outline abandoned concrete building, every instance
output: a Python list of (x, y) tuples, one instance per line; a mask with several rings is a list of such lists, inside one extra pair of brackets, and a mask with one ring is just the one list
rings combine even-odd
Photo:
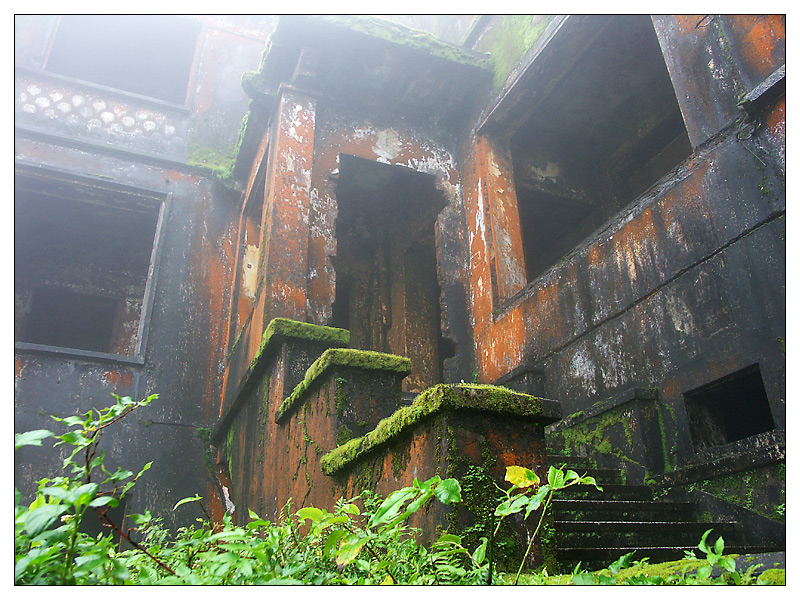
[[(107, 462), (135, 470), (151, 459), (154, 465), (121, 508), (126, 513), (149, 509), (174, 527), (201, 515), (194, 504), (171, 509), (179, 499), (199, 493), (218, 519), (226, 510), (244, 523), (250, 510), (274, 521), (285, 504), (331, 507), (336, 498), (369, 487), (384, 493), (437, 474), (460, 478), (465, 502), (417, 515), (425, 536), (448, 527), (484, 536), (492, 480), (502, 484), (506, 466), (519, 463), (543, 474), (551, 463), (595, 474), (605, 491), (564, 496), (553, 505), (552, 528), (541, 540), (533, 562), (606, 564), (631, 548), (654, 559), (682, 557), (708, 527), (723, 535), (731, 551), (758, 552), (785, 548), (786, 317), (785, 194), (785, 15), (573, 16), (541, 15), (349, 17), (339, 16), (36, 16), (15, 18), (15, 245), (14, 252), (15, 432), (55, 427), (50, 418), (109, 405), (112, 394), (160, 399), (104, 437)], [(60, 467), (59, 453), (26, 446), (16, 453), (15, 484), (26, 494)], [(507, 552), (525, 535), (523, 522), (510, 525)]]

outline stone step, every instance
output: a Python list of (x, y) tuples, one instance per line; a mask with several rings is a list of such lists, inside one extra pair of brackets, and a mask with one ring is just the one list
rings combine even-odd
[(662, 521), (679, 520), (692, 520), (694, 509), (693, 503), (667, 500), (654, 501), (650, 500), (606, 500), (584, 499), (555, 499), (552, 504), (554, 517), (557, 521), (572, 519), (584, 521), (641, 521), (658, 520)]
[(741, 536), (735, 523), (702, 523), (690, 521), (555, 521), (554, 525), (558, 547), (582, 547), (587, 548), (623, 546), (630, 547), (640, 546), (647, 547), (668, 545), (675, 546), (696, 546), (705, 531), (712, 529), (711, 539), (722, 536), (727, 545), (742, 543)]
[(576, 485), (558, 492), (558, 498), (565, 499), (583, 499), (606, 500), (632, 500), (653, 501), (653, 490), (651, 487), (638, 485), (637, 486), (614, 483), (601, 484), (602, 491), (591, 485)]
[(585, 569), (603, 569), (627, 552), (634, 552), (632, 560), (650, 559), (654, 563), (684, 558), (686, 552), (693, 552), (701, 559), (704, 554), (696, 547), (704, 532), (712, 528), (709, 543), (721, 536), (725, 539), (725, 554), (748, 554), (783, 550), (783, 548), (749, 545), (743, 540), (737, 523), (730, 522), (696, 522), (694, 503), (661, 498), (654, 500), (652, 487), (624, 484), (621, 469), (595, 468), (592, 460), (587, 458), (550, 455), (548, 459), (551, 465), (559, 467), (563, 465), (579, 473), (593, 476), (603, 488), (602, 493), (592, 486), (575, 486), (561, 492), (552, 505), (555, 532), (556, 552), (563, 572), (570, 572), (579, 561)]

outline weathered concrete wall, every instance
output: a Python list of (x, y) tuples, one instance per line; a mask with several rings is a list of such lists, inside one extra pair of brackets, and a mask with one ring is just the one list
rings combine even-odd
[(142, 154), (167, 158), (222, 171), (232, 165), (242, 118), (248, 107), (248, 100), (239, 83), (243, 72), (257, 66), (265, 41), (275, 24), (275, 17), (186, 17), (201, 26), (185, 106), (142, 97), (51, 74), (45, 68), (49, 45), (58, 25), (58, 16), (21, 16), (15, 19), (17, 46), (15, 59), (15, 124), (25, 129), (78, 141), (127, 149)]
[[(431, 543), (442, 529), (465, 534), (471, 548), (493, 527), (491, 515), (500, 500), (494, 484), (503, 484), (506, 465), (525, 465), (547, 478), (547, 452), (544, 441), (544, 426), (561, 417), (557, 403), (488, 386), (442, 385), (428, 389), (411, 404), (401, 409), (401, 380), (412, 371), (409, 359), (379, 353), (344, 349), (327, 349), (319, 336), (342, 330), (305, 325), (300, 331), (294, 323), (277, 321), (267, 331), (285, 331), (284, 336), (269, 335), (251, 372), (251, 383), (215, 430), (211, 440), (219, 446), (218, 464), (229, 472), (235, 519), (244, 525), (251, 510), (263, 518), (278, 520), (285, 505), (290, 501), (292, 511), (304, 506), (330, 507), (341, 497), (354, 497), (367, 488), (386, 495), (419, 479), (424, 481), (436, 474), (461, 480), (464, 504), (450, 509), (435, 503), (413, 517), (411, 525), (422, 529), (422, 542)], [(503, 565), (518, 565), (534, 524), (512, 519), (498, 534), (496, 560)], [(292, 391), (290, 385), (297, 380), (296, 363), (304, 367), (313, 356), (319, 356)], [(539, 565), (546, 559), (539, 544), (530, 561)]]
[[(759, 363), (776, 428), (785, 427), (785, 275), (784, 102), (780, 100), (754, 120), (762, 127), (735, 128), (744, 114), (735, 104), (747, 92), (782, 63), (782, 20), (773, 18), (716, 18), (712, 28), (688, 28), (680, 26), (689, 19), (658, 18), (654, 22), (695, 152), (680, 167), (594, 232), (562, 261), (531, 282), (519, 282), (513, 179), (503, 155), (492, 148), (492, 134), (476, 138), (462, 169), (471, 261), (471, 303), (480, 381), (493, 381), (524, 365), (543, 370), (546, 395), (560, 399), (566, 415), (635, 387), (660, 388), (667, 468), (673, 467), (693, 455), (682, 394), (754, 363)], [(716, 47), (721, 60), (708, 58)]]
[[(213, 182), (210, 169), (228, 168), (248, 101), (239, 83), (243, 70), (255, 68), (274, 20), (204, 17), (186, 107), (177, 107), (46, 73), (42, 68), (46, 47), (57, 21), (52, 17), (30, 16), (16, 20), (15, 157), (22, 167), (49, 169), (68, 182), (72, 176), (93, 179), (105, 186), (124, 185), (165, 201), (165, 210), (157, 268), (152, 282), (153, 302), (146, 326), (147, 344), (140, 357), (101, 358), (60, 351), (15, 350), (15, 431), (43, 428), (59, 430), (48, 414), (63, 416), (110, 404), (112, 393), (140, 398), (157, 392), (160, 398), (107, 432), (103, 441), (108, 465), (136, 470), (152, 459), (153, 464), (129, 498), (128, 510), (136, 513), (149, 509), (172, 528), (189, 522), (201, 512), (191, 505), (174, 513), (171, 509), (179, 499), (199, 493), (217, 518), (224, 510), (216, 479), (209, 472), (206, 459), (208, 430), (217, 419), (225, 348), (223, 341), (227, 320), (237, 232), (237, 194)], [(16, 454), (15, 485), (29, 495), (37, 479), (57, 474), (60, 468), (60, 453), (27, 447)]]

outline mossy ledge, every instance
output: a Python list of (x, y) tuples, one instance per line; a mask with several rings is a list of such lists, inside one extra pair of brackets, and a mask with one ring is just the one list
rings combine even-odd
[(488, 54), (463, 48), (443, 41), (430, 33), (413, 29), (392, 21), (377, 17), (333, 15), (315, 17), (319, 21), (385, 40), (392, 43), (419, 50), (450, 61), (487, 70), (492, 70), (492, 62)]
[(277, 423), (284, 419), (293, 408), (298, 405), (308, 390), (330, 369), (336, 367), (352, 368), (366, 370), (395, 372), (404, 377), (411, 372), (411, 360), (404, 357), (379, 352), (342, 348), (329, 348), (307, 370), (303, 381), (298, 384), (291, 393), (282, 403), (276, 412), (275, 421)]
[(327, 475), (336, 474), (365, 455), (387, 444), (393, 439), (404, 434), (426, 419), (446, 410), (470, 410), (496, 413), (518, 418), (536, 420), (545, 425), (560, 418), (560, 409), (557, 403), (500, 387), (480, 384), (439, 384), (420, 394), (410, 406), (401, 408), (389, 417), (380, 421), (374, 429), (362, 437), (354, 439), (323, 456), (321, 460), (321, 470)]
[(248, 368), (248, 373), (254, 371), (259, 364), (277, 347), (279, 343), (287, 338), (291, 338), (323, 343), (334, 346), (346, 346), (349, 342), (349, 330), (315, 325), (282, 318), (276, 318), (271, 320), (263, 334), (261, 343)]
[(238, 385), (234, 398), (234, 402), (226, 410), (214, 430), (212, 436), (212, 440), (218, 440), (230, 424), (247, 390), (257, 381), (257, 377), (267, 365), (267, 361), (280, 346), (280, 344), (288, 339), (324, 344), (328, 346), (339, 347), (348, 345), (350, 336), (349, 331), (344, 329), (315, 325), (283, 318), (273, 318), (264, 331), (260, 345)]

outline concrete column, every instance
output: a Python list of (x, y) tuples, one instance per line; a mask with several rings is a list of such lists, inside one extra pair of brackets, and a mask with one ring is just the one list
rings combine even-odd
[(308, 234), (311, 171), (313, 159), (316, 107), (316, 100), (308, 94), (286, 84), (280, 87), (276, 112), (273, 118), (268, 166), (266, 207), (262, 229), (262, 261), (260, 270), (264, 278), (263, 310), (260, 311), (262, 327), (275, 317), (289, 318), (304, 321), (306, 317)]

